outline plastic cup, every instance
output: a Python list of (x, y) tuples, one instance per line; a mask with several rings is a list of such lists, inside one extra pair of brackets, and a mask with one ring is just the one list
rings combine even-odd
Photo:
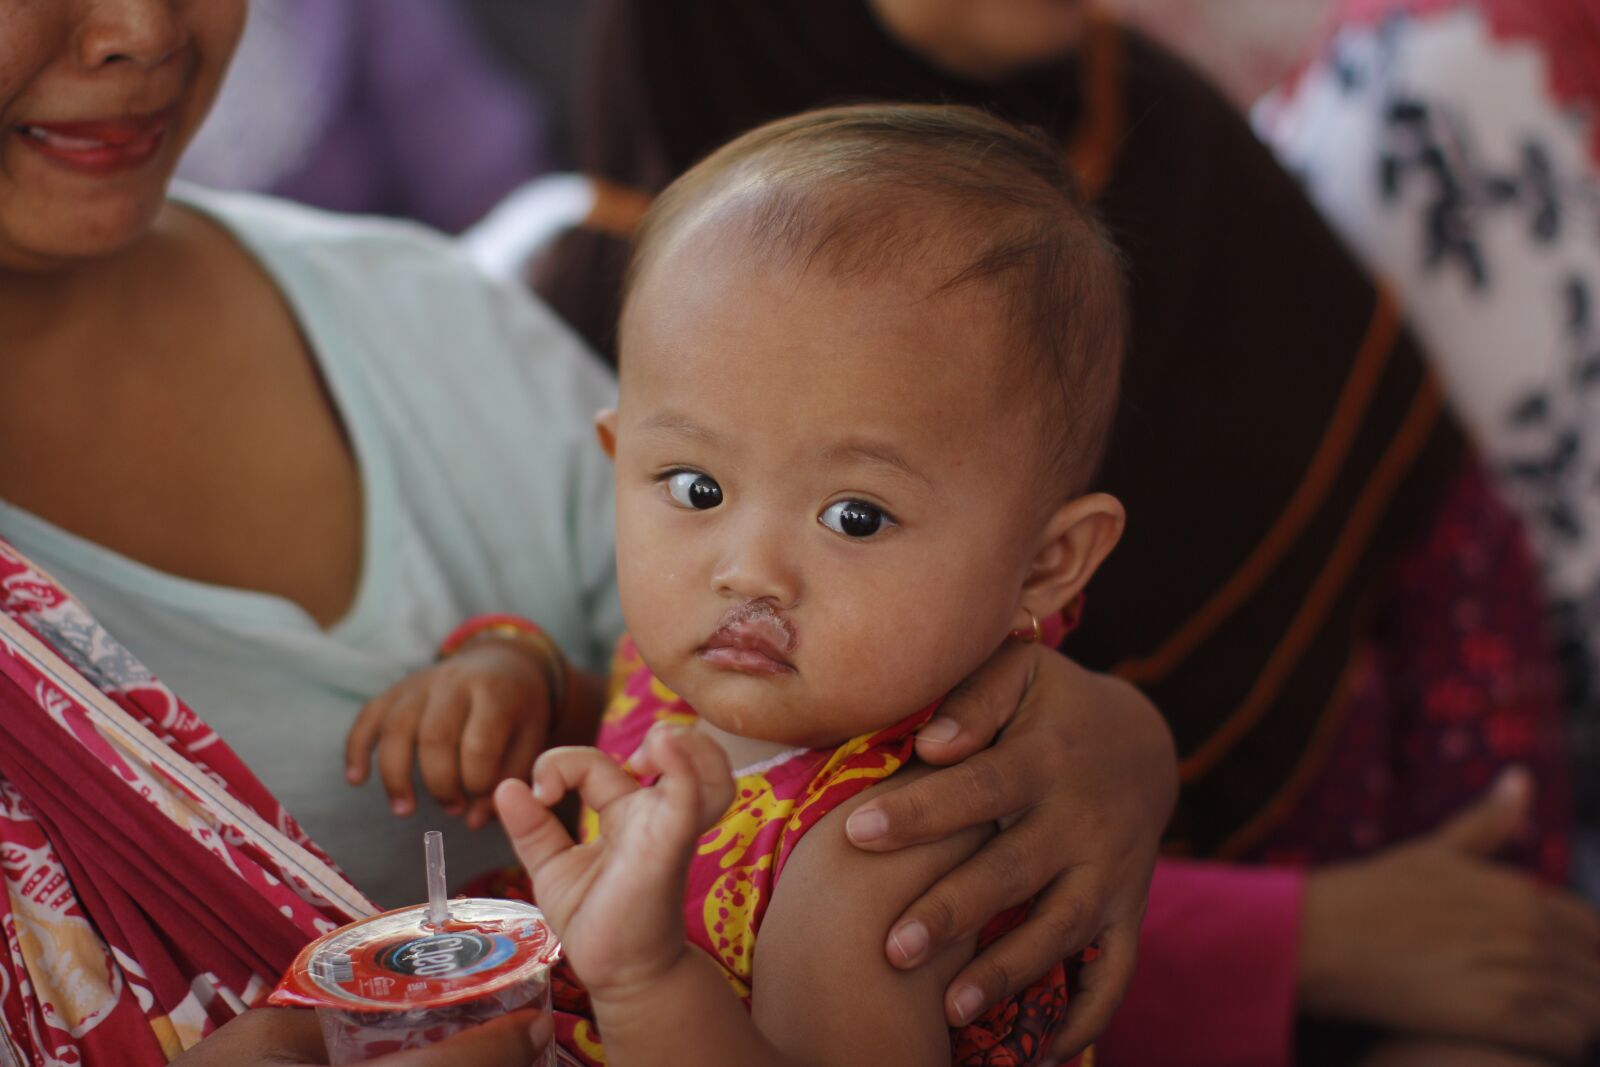
[[(430, 923), (428, 904), (388, 912), (335, 930), (304, 948), (269, 999), (270, 1004), (316, 1009), (332, 1066), (359, 1063), (383, 1054), (429, 1046), (460, 1031), (529, 1006), (550, 1010), (550, 967), (560, 957), (559, 941), (537, 908), (520, 902), (488, 899), (450, 900), (444, 924)], [(534, 1060), (535, 1067), (556, 1067), (553, 1046)]]

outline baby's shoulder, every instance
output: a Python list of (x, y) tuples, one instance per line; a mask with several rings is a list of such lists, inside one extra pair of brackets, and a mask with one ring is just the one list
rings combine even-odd
[(945, 986), (976, 952), (976, 937), (943, 945), (925, 964), (907, 972), (893, 968), (885, 955), (886, 937), (909, 905), (980, 847), (990, 834), (982, 829), (966, 831), (944, 840), (886, 853), (868, 853), (851, 845), (844, 830), (852, 814), (887, 790), (901, 786), (930, 771), (913, 764), (834, 807), (799, 842), (772, 894), (754, 958), (752, 1011), (763, 1030), (787, 1047), (789, 1039), (819, 1054), (847, 1046), (865, 1033), (885, 1033), (885, 1020), (897, 1020), (890, 1029), (899, 1046), (948, 1055), (949, 1041), (942, 1005)]
[(936, 772), (935, 768), (913, 760), (888, 776), (838, 803), (815, 823), (796, 846), (784, 870), (779, 893), (785, 885), (797, 887), (801, 893), (816, 892), (830, 893), (830, 887), (844, 888), (841, 898), (849, 895), (853, 887), (869, 887), (875, 910), (889, 910), (891, 905), (882, 899), (897, 889), (906, 896), (901, 907), (920, 896), (921, 892), (978, 850), (995, 832), (992, 826), (973, 827), (941, 840), (888, 852), (869, 852), (852, 845), (845, 828), (856, 811), (886, 794)]

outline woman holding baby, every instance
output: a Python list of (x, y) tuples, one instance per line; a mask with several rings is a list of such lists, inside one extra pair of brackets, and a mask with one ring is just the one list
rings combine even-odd
[[(615, 395), (609, 374), (543, 309), (478, 277), (445, 242), (405, 226), (331, 218), (273, 202), (167, 189), (170, 172), (220, 82), (244, 15), (243, 3), (0, 2), (0, 330), (8, 406), (0, 439), (0, 534), (6, 547), (7, 753), (49, 752), (62, 777), (38, 776), (40, 760), (11, 763), (4, 793), (9, 925), (26, 931), (0, 961), (7, 1055), (24, 1063), (72, 1056), (89, 1063), (157, 1062), (180, 1053), (259, 998), (301, 942), (371, 905), (406, 902), (419, 823), (439, 818), (434, 797), (345, 784), (345, 739), (361, 706), (431, 660), (440, 640), (465, 617), (493, 609), (537, 619), (576, 666), (599, 669), (619, 631), (611, 554), (611, 478), (590, 421)], [(921, 905), (954, 915), (992, 915), (1008, 905), (996, 869), (1031, 889), (1057, 884), (1026, 940), (998, 945), (973, 967), (992, 997), (1003, 992), (993, 973), (1048, 967), (1110, 929), (1136, 926), (1171, 780), (1165, 729), (1134, 692), (1036, 647), (1005, 648), (950, 702), (923, 755), (962, 766), (879, 808), (878, 850), (1014, 814), (1021, 818)], [(546, 739), (592, 740), (593, 722), (555, 720), (543, 702), (524, 709), (488, 778), (525, 773)], [(293, 1015), (262, 1013), (201, 1047), (237, 1064), (236, 1039), (265, 1056), (261, 1027), (315, 1058), (316, 1034)], [(510, 859), (502, 833), (451, 833), (454, 869), (469, 873)], [(1132, 948), (1116, 953), (1079, 1029), (1097, 1030), (1132, 966)], [(519, 1054), (527, 1027), (508, 1026), (471, 1038)], [(1040, 753), (1082, 767), (1070, 787), (1032, 762)], [(107, 733), (159, 742), (159, 749), (106, 745)], [(424, 819), (396, 819), (393, 801), (424, 808)], [(314, 839), (349, 872), (354, 889), (311, 844)], [(62, 944), (83, 967), (57, 974)], [(479, 798), (470, 780), (443, 807)], [(1009, 720), (1007, 741), (972, 757)], [(438, 780), (423, 738), (423, 782)]]
[[(6, 838), (32, 832), (30, 866), (5, 869), (13, 898), (49, 903), (15, 921), (82, 948), (89, 983), (54, 983), (36, 939), (20, 938), (4, 972), (7, 1049), (23, 1063), (69, 1049), (92, 1062), (155, 1062), (192, 1046), (192, 1062), (316, 1061), (316, 1029), (293, 1015), (257, 1011), (200, 1040), (258, 997), (295, 943), (365, 907), (278, 807), (280, 800), (369, 894), (401, 903), (417, 825), (393, 812), (467, 811), (504, 775), (521, 776), (546, 740), (589, 741), (594, 721), (550, 715), (550, 692), (583, 693), (618, 634), (608, 472), (588, 425), (615, 388), (550, 314), (475, 277), (444, 244), (403, 227), (330, 219), (281, 205), (166, 188), (177, 153), (202, 116), (238, 32), (242, 4), (0, 0), (0, 362), (12, 400), (0, 430), (0, 536), (15, 546), (5, 612), (46, 648), (16, 637), (4, 723), (48, 741), (57, 691), (104, 715), (96, 690), (224, 789), (181, 827), (242, 842), (215, 879), (129, 881), (109, 841), (166, 842), (185, 797), (111, 836), (73, 815), (92, 784), (8, 776)], [(1240, 311), (1211, 226), (1226, 212), (1155, 211), (1125, 176), (1164, 173), (1198, 129), (1222, 130), (1217, 165), (1252, 155), (1198, 87), (1192, 113), (1141, 115), (1138, 139), (1049, 77), (1011, 81), (959, 51), (908, 3), (877, 12), (905, 43), (871, 53), (867, 68), (898, 80), (951, 68), (958, 84), (1014, 105), (1050, 102), (1133, 265), (1134, 347), (1104, 480), (1139, 519), (1099, 583), (1074, 649), (1143, 682), (1164, 705), (1186, 693), (1216, 718), (1173, 717), (1191, 784), (1176, 830), (1196, 855), (1294, 847), (1314, 859), (1349, 856), (1429, 825), (1509, 759), (1540, 767), (1540, 801), (1558, 804), (1536, 672), (1513, 675), (1495, 664), (1541, 660), (1515, 538), (1476, 483), (1409, 344), (1319, 229), (1301, 229), (1303, 202), (1271, 173), (1232, 192), (1251, 203), (1256, 236), (1308, 242), (1327, 275), (1292, 275), (1269, 247), (1259, 256), (1288, 288), (1318, 284), (1329, 322)], [(1007, 641), (924, 729), (916, 751), (927, 762), (966, 761), (856, 810), (855, 837), (879, 849), (1022, 815), (881, 933), (892, 962), (913, 967), (1047, 885), (1031, 921), (954, 974), (948, 993), (1000, 1000), (1097, 938), (1106, 954), (1083, 968), (1063, 1033), (1066, 1053), (1097, 1033), (1125, 987), (1170, 773), (1164, 733), (1132, 690), (1031, 645)], [(1362, 887), (1392, 884), (1400, 859), (1427, 881), (1455, 862), (1453, 885), (1484, 885), (1484, 860), (1526, 815), (1526, 782), (1516, 779), (1440, 842), (1335, 880), (1221, 867), (1169, 868), (1191, 906), (1218, 905), (1206, 928), (1173, 909), (1154, 918), (1213, 938), (1146, 955), (1157, 980), (1251, 940), (1249, 921), (1292, 938), (1305, 908), (1339, 937), (1364, 931)], [(463, 748), (472, 715), (413, 709), (362, 791), (344, 793), (345, 739), (360, 707), (429, 662), (441, 638), (467, 617), (506, 610), (537, 622), (576, 667), (507, 661), (547, 702), (483, 718), (491, 740), (471, 763), (438, 757)], [(1455, 784), (1404, 795), (1388, 784), (1306, 791), (1320, 772), (1371, 766), (1421, 692), (1469, 690), (1492, 675), (1489, 706), (1439, 704), (1473, 727), (1453, 763), (1418, 749), (1414, 764)], [(1283, 1051), (1295, 996), (1294, 961), (1277, 956), (1233, 969), (1212, 991), (1281, 1006), (1267, 1026), (1223, 1027), (1267, 1056)], [(656, 191), (697, 156), (750, 125), (826, 101), (805, 92), (697, 137), (678, 159), (608, 176)], [(465, 1038), (475, 1046), (395, 1057), (399, 1063), (519, 1062), (531, 1038), (522, 1019)], [(1545, 908), (1574, 958), (1594, 941), (1586, 919), (1504, 875), (1485, 906)], [(757, 70), (782, 66), (733, 39), (735, 16), (684, 21), (716, 56)], [(1423, 649), (1403, 642), (1465, 601), (1492, 622)], [(149, 774), (82, 735), (80, 760), (163, 792), (168, 756)], [(1200, 275), (1217, 287), (1191, 323), (1147, 309), (1152, 291), (1180, 301)], [(1319, 991), (1354, 1018), (1366, 1018), (1338, 964), (1372, 975), (1369, 957), (1330, 963)], [(1237, 357), (1226, 373), (1160, 353), (1151, 337)], [(458, 871), (494, 862), (498, 830), (465, 843)], [(1352, 394), (1359, 402), (1329, 461), (1324, 427)], [(1586, 1001), (1556, 998), (1545, 1033), (1583, 1017)], [(1323, 337), (1331, 354), (1292, 365), (1267, 357), (1305, 345)], [(142, 660), (221, 732), (179, 730), (200, 721), (139, 666)], [(874, 43), (886, 32), (863, 7), (846, 25)], [(1135, 45), (1135, 78), (1173, 74)], [(1484, 651), (1472, 676), (1450, 657), (1465, 644)], [(1360, 538), (1337, 523), (1344, 513), (1376, 515)], [(888, 92), (869, 83), (827, 87), (828, 96)], [(1405, 671), (1383, 670), (1396, 643), (1411, 649)], [(1227, 574), (1259, 542), (1268, 562)], [(1267, 418), (1227, 421), (1267, 395)], [(1224, 905), (1249, 884), (1250, 915)], [(1276, 678), (1265, 700), (1238, 688)], [(91, 683), (40, 690), (42, 676)], [(1559, 837), (1538, 858), (1559, 867)], [(973, 755), (1007, 721), (999, 745)], [(1123, 68), (1084, 64), (1109, 80)]]

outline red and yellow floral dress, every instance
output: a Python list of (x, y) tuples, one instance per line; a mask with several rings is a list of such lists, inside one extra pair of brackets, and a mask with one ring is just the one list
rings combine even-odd
[[(717, 962), (733, 990), (748, 1006), (751, 1000), (752, 960), (761, 924), (785, 865), (805, 833), (839, 805), (892, 775), (912, 756), (915, 732), (934, 712), (932, 707), (887, 729), (852, 739), (834, 749), (797, 750), (737, 774), (735, 802), (718, 824), (700, 838), (688, 875), (685, 917), (689, 940)], [(1064, 1017), (1067, 1000), (1067, 967), (1060, 964), (1021, 994), (996, 1006), (972, 1024), (952, 1032), (952, 1062), (961, 1067), (1019, 1067), (1045, 1060), (1051, 1036)], [(694, 722), (694, 710), (652, 675), (629, 640), (624, 639), (613, 665), (612, 699), (600, 730), (599, 747), (621, 762), (635, 751), (657, 721)], [(586, 1065), (605, 1065), (604, 1051), (586, 999), (572, 972), (564, 969), (556, 979), (557, 1036), (563, 1051)], [(1018, 924), (1027, 911), (1021, 907), (996, 918), (983, 933), (985, 943)], [(585, 820), (585, 837), (596, 831), (592, 812)]]

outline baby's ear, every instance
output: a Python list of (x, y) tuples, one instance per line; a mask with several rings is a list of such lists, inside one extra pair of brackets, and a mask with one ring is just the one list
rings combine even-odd
[[(1105, 493), (1092, 493), (1064, 503), (1049, 519), (1031, 570), (1022, 590), (1021, 607), (1041, 619), (1058, 612), (1077, 598), (1120, 539), (1125, 525), (1125, 511), (1119, 500)], [(1028, 630), (1031, 624), (1025, 615), (1019, 615), (1014, 628)]]
[(596, 435), (600, 445), (610, 459), (615, 460), (615, 454), (617, 435), (617, 412), (614, 408), (600, 411), (595, 417), (594, 424)]

